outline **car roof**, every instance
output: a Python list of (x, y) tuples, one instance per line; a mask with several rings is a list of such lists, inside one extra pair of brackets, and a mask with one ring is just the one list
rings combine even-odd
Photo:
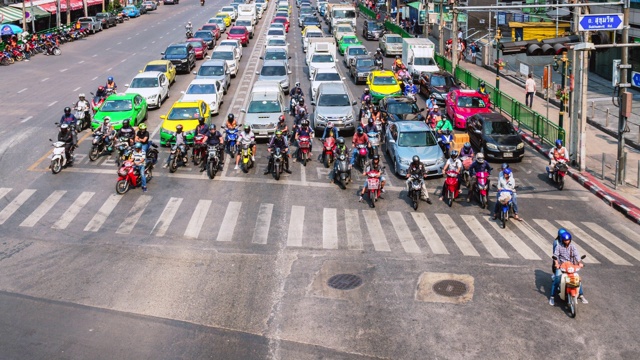
[(372, 72), (373, 76), (394, 76), (395, 78), (395, 75), (392, 71), (388, 70), (378, 70)]
[(284, 60), (266, 60), (263, 62), (263, 66), (286, 66), (286, 63), (288, 63)]
[(190, 83), (189, 85), (194, 84), (214, 84), (218, 82), (219, 82), (219, 80), (209, 79), (193, 79)]
[(410, 104), (416, 103), (415, 101), (407, 97), (402, 96), (400, 97), (388, 97), (383, 100), (387, 103), (392, 103), (394, 102), (399, 103), (412, 103)]
[(239, 29), (244, 29), (245, 31), (247, 30), (246, 26), (233, 26), (228, 30)]
[(166, 65), (171, 62), (168, 60), (154, 60), (149, 62), (144, 66), (149, 65)]
[(477, 96), (482, 97), (482, 96), (477, 90), (469, 89), (455, 89), (457, 90), (453, 90), (457, 95), (468, 96)]
[(338, 73), (337, 69), (335, 67), (332, 67), (328, 68), (316, 68), (314, 71), (314, 72), (319, 73)]
[(371, 55), (367, 54), (368, 55), (356, 55), (352, 58), (356, 60), (356, 61), (359, 60), (364, 59), (368, 59), (373, 60), (373, 57)]
[(201, 102), (204, 102), (201, 100), (190, 100), (186, 101), (178, 100), (176, 101), (175, 101), (171, 108), (182, 108), (186, 107), (199, 106)]
[(191, 44), (189, 44), (185, 42), (183, 43), (176, 43), (168, 45), (167, 48), (172, 47), (186, 47), (190, 45)]
[(226, 61), (221, 59), (210, 59), (202, 63), (201, 67), (204, 66), (224, 66), (226, 63)]
[(164, 74), (164, 72), (154, 71), (149, 71), (145, 72), (142, 72), (137, 74), (134, 78), (153, 78), (157, 77), (161, 74)]
[(233, 46), (227, 45), (219, 45), (214, 49), (214, 53), (216, 51), (223, 51), (227, 52), (228, 51), (232, 52), (236, 50), (235, 49)]
[(134, 93), (119, 93), (117, 94), (113, 94), (109, 96), (106, 100), (131, 100), (138, 94)]
[(482, 120), (486, 121), (495, 122), (512, 122), (503, 115), (498, 113), (492, 113), (494, 112), (491, 113), (483, 113), (477, 114), (475, 115), (479, 117), (483, 119)]
[(427, 131), (432, 131), (431, 127), (429, 126), (425, 123), (421, 121), (397, 121), (393, 123), (399, 128), (397, 129), (401, 132), (406, 132)]
[(320, 93), (322, 88), (322, 93), (335, 94), (348, 94), (348, 93), (343, 83), (321, 83), (319, 89), (318, 88), (318, 93)]

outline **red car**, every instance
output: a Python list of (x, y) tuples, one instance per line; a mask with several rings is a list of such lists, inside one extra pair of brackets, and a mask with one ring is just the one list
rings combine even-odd
[(275, 17), (272, 22), (273, 23), (280, 23), (284, 25), (284, 28), (287, 33), (288, 33), (290, 25), (289, 20), (285, 17)]
[(206, 25), (202, 26), (201, 30), (208, 30), (214, 33), (216, 40), (220, 39), (221, 34), (219, 26), (216, 24), (204, 24)]
[(204, 59), (207, 54), (207, 47), (206, 43), (203, 39), (199, 38), (191, 38), (187, 40), (192, 46), (195, 52), (195, 55), (196, 59)]
[(467, 118), (479, 113), (491, 113), (487, 97), (482, 95), (477, 90), (465, 90), (457, 89), (449, 92), (446, 101), (446, 113), (449, 118), (453, 120), (453, 124), (454, 128), (465, 129)]
[(243, 47), (247, 46), (249, 42), (249, 33), (246, 27), (244, 26), (233, 26), (227, 33), (227, 39), (230, 39), (239, 40)]

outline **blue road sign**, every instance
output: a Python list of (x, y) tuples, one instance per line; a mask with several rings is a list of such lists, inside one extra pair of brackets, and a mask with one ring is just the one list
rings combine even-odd
[(638, 72), (632, 72), (632, 86), (640, 88), (640, 73)]
[(623, 14), (618, 13), (616, 14), (604, 14), (584, 15), (580, 16), (579, 23), (579, 31), (609, 30), (618, 30), (622, 29), (623, 21)]

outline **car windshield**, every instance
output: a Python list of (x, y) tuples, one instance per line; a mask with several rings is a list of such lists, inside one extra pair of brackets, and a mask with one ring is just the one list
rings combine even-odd
[(229, 32), (229, 34), (245, 34), (246, 30), (245, 28), (232, 28)]
[(217, 17), (215, 18), (223, 19), (223, 20), (229, 16), (226, 14), (219, 14), (215, 16)]
[(277, 18), (273, 20), (273, 23), (281, 23), (283, 24), (287, 22), (288, 21), (284, 18)]
[(263, 66), (260, 75), (265, 76), (285, 76), (287, 73), (286, 68), (283, 66), (280, 65), (276, 66)]
[(197, 40), (189, 40), (188, 42), (192, 45), (194, 49), (202, 49), (203, 47), (203, 45), (201, 41)]
[(202, 27), (203, 30), (207, 30), (214, 31), (219, 28), (217, 24), (207, 24)]
[(129, 11), (137, 9), (133, 6), (127, 6), (123, 9)]
[(221, 9), (221, 12), (227, 12), (232, 13), (236, 10), (232, 7), (234, 6), (226, 6)]
[(376, 76), (373, 81), (373, 85), (397, 85), (397, 82), (394, 76)]
[(234, 60), (234, 56), (233, 52), (230, 51), (226, 52), (216, 51), (212, 53), (211, 59)]
[(211, 39), (213, 35), (210, 31), (199, 31), (194, 34), (194, 38)]
[(491, 122), (487, 121), (484, 125), (484, 133), (487, 135), (515, 135), (517, 134), (511, 123), (507, 122)]
[(319, 23), (318, 19), (314, 16), (308, 16), (303, 19), (304, 24), (305, 23)]
[(358, 55), (367, 55), (368, 53), (366, 48), (363, 48), (358, 47), (354, 48), (349, 48), (348, 50), (348, 54), (353, 56)]
[(392, 114), (414, 114), (419, 112), (419, 110), (416, 104), (415, 103), (397, 102), (391, 102), (393, 103), (389, 103), (387, 107), (387, 111)]
[(250, 20), (237, 20), (236, 23), (237, 26), (243, 26), (247, 27), (252, 26), (252, 24)]
[(172, 108), (170, 112), (167, 117), (167, 120), (176, 120), (195, 119), (199, 118), (199, 109), (196, 107), (184, 107), (179, 108)]
[(345, 44), (354, 44), (358, 42), (358, 39), (355, 37), (343, 37), (342, 39), (342, 43)]
[(318, 73), (315, 78), (315, 81), (341, 81), (341, 76), (337, 73)]
[(436, 65), (434, 60), (431, 58), (421, 57), (417, 57), (415, 58), (414, 59), (414, 65), (421, 66), (427, 66)]
[(144, 70), (146, 72), (156, 71), (161, 72), (166, 72), (167, 70), (165, 65), (161, 65), (160, 64), (156, 65), (147, 65)]
[(355, 18), (356, 16), (355, 11), (353, 10), (335, 10), (333, 11), (333, 15), (332, 17), (337, 19), (346, 18)]
[(99, 111), (112, 112), (128, 111), (132, 110), (132, 105), (130, 100), (107, 100)]
[(131, 83), (129, 87), (132, 88), (153, 88), (158, 87), (158, 79), (154, 77), (155, 78), (146, 78), (142, 77), (144, 78), (134, 78)]
[(280, 29), (272, 29), (270, 30), (269, 30), (267, 35), (270, 36), (285, 36), (284, 31)]
[(186, 55), (187, 53), (186, 47), (170, 47), (166, 49), (165, 55)]
[(278, 101), (269, 101), (263, 100), (261, 101), (252, 101), (249, 106), (247, 113), (276, 113), (281, 111), (280, 105)]
[(311, 62), (316, 63), (329, 63), (334, 62), (333, 56), (330, 54), (317, 54), (312, 56)]
[(236, 48), (238, 47), (238, 41), (236, 40), (227, 40), (220, 42), (219, 46), (230, 46)]
[(343, 106), (350, 106), (348, 95), (344, 94), (323, 94), (318, 101), (318, 106), (331, 106), (333, 107), (338, 106), (342, 107)]
[(402, 37), (396, 36), (391, 36), (387, 37), (387, 43), (402, 43)]
[(431, 131), (411, 131), (409, 132), (403, 132), (399, 134), (398, 141), (398, 146), (403, 147), (427, 147), (436, 145), (436, 141), (434, 136)]
[(276, 17), (283, 17), (287, 18), (288, 16), (287, 17), (288, 13), (286, 12), (277, 12), (276, 15)]
[(264, 56), (264, 60), (287, 60), (287, 56), (286, 52), (282, 51), (267, 51)]
[(337, 32), (353, 32), (353, 31), (352, 27), (348, 26), (339, 26), (336, 31)]
[(381, 30), (382, 28), (381, 24), (377, 23), (369, 23), (369, 28), (368, 26), (369, 31), (374, 31)]
[(356, 61), (356, 67), (370, 67), (374, 66), (374, 61), (371, 59), (361, 59)]
[(268, 42), (268, 46), (286, 46), (286, 41), (283, 39), (270, 39)]
[(432, 75), (431, 82), (431, 86), (442, 87), (449, 86), (453, 85), (451, 80), (449, 77), (434, 75)]
[(320, 32), (312, 31), (314, 32), (307, 32), (306, 35), (307, 38), (312, 38), (310, 37), (316, 38), (323, 37), (323, 34)]
[(201, 66), (197, 74), (197, 75), (202, 76), (221, 76), (225, 74), (225, 71), (223, 66)]
[(457, 106), (463, 108), (483, 108), (487, 107), (483, 99), (479, 97), (461, 96), (463, 97), (458, 97), (457, 102)]
[(215, 94), (217, 93), (216, 88), (214, 84), (191, 84), (188, 88), (186, 92), (186, 94)]

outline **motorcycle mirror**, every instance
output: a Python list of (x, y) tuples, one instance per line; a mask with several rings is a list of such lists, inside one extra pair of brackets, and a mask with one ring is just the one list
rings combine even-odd
[(473, 131), (477, 134), (481, 134), (481, 131), (476, 129), (476, 130)]
[(587, 256), (586, 255), (582, 255), (581, 258), (581, 260), (585, 259)]
[(256, 71), (256, 75), (259, 75), (261, 73), (258, 71)]
[(557, 256), (553, 255), (552, 258), (554, 260), (558, 260)]
[(313, 106), (316, 106), (316, 103), (312, 101), (310, 104)]
[(496, 184), (492, 184), (492, 188), (497, 188)]
[(357, 103), (357, 101), (352, 101), (352, 106), (355, 106)]
[(161, 115), (160, 118), (164, 120), (166, 119), (166, 115)]
[(131, 85), (129, 84), (125, 84), (125, 87), (129, 87)]
[(246, 109), (242, 109), (240, 110), (242, 113), (246, 113)]

